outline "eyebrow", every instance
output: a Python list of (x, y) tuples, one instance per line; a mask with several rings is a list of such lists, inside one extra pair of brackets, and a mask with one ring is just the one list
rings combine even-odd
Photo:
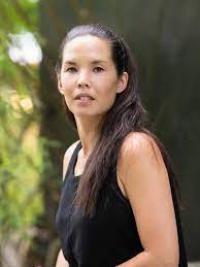
[[(94, 65), (95, 64), (104, 63), (108, 63), (106, 61), (102, 60), (94, 60), (90, 63)], [(64, 64), (67, 65), (67, 64), (70, 65), (77, 65), (77, 63), (73, 61), (69, 60), (70, 61), (65, 61)]]

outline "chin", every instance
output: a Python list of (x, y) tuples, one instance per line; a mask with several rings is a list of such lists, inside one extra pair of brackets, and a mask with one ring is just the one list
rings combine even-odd
[(103, 112), (104, 113), (100, 112), (98, 113), (94, 112), (96, 113), (92, 112), (88, 112), (84, 111), (86, 112), (81, 111), (83, 112), (78, 111), (80, 112), (76, 111), (78, 112), (73, 112), (73, 115), (76, 117), (80, 117), (78, 118), (82, 117), (85, 118), (83, 117), (88, 118), (86, 117), (90, 118), (88, 117), (92, 118), (93, 116), (95, 118), (100, 116), (104, 116), (106, 114)]

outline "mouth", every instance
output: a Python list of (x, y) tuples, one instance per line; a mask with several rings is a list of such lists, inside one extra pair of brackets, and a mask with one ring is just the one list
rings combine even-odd
[(75, 99), (77, 102), (82, 103), (89, 103), (95, 100), (93, 98), (84, 96), (85, 97), (81, 96), (83, 97), (79, 97)]
[(82, 93), (78, 94), (75, 98), (75, 100), (77, 100), (83, 102), (93, 101), (95, 99), (93, 97), (89, 95), (84, 93)]

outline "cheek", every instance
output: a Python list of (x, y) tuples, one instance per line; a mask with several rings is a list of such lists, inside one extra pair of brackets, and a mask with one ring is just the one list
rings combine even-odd
[(64, 94), (69, 95), (72, 93), (73, 89), (73, 84), (74, 84), (72, 80), (70, 79), (64, 78), (66, 79), (62, 79), (62, 85)]
[(73, 96), (73, 87), (69, 81), (66, 81), (66, 79), (62, 81), (62, 90), (63, 96), (68, 107), (72, 104), (71, 103)]
[(68, 73), (63, 72), (61, 75), (61, 78), (63, 85), (67, 86), (74, 82), (75, 77), (73, 77), (73, 76), (68, 74)]
[(102, 86), (102, 93), (104, 96), (106, 101), (106, 99), (110, 99), (108, 100), (115, 98), (117, 90), (117, 83), (114, 81), (108, 80), (104, 83), (104, 87), (102, 83), (102, 85), (101, 88)]
[(117, 91), (115, 87), (113, 86), (109, 87), (111, 86), (104, 88), (102, 91), (102, 95), (101, 99), (103, 107), (104, 106), (109, 106), (109, 107), (113, 105), (115, 101), (116, 97), (116, 91)]

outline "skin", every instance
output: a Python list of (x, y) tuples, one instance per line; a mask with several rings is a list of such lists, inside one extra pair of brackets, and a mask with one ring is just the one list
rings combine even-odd
[[(112, 106), (115, 100), (117, 94), (125, 90), (128, 80), (128, 75), (125, 71), (120, 77), (118, 77), (115, 66), (112, 60), (111, 55), (110, 43), (109, 42), (93, 36), (87, 35), (86, 36), (78, 37), (72, 40), (66, 44), (63, 53), (63, 62), (60, 75), (60, 79), (58, 81), (58, 88), (63, 95), (67, 106), (74, 115), (76, 121), (78, 132), (83, 148), (80, 153), (86, 158), (90, 154), (99, 135), (99, 125), (102, 121), (105, 114)], [(89, 93), (96, 99), (87, 105), (81, 105), (73, 98), (79, 93)], [(92, 63), (95, 61), (101, 61), (101, 63)], [(66, 62), (74, 62), (74, 64), (70, 64)]]
[[(119, 153), (117, 165), (117, 180), (120, 188), (125, 197), (129, 199), (135, 217), (139, 235), (145, 251), (117, 266), (120, 267), (177, 267), (179, 256), (177, 229), (168, 175), (162, 156), (158, 147), (154, 140), (144, 133), (131, 132), (124, 140)], [(98, 137), (98, 126), (102, 121), (105, 114), (112, 106), (115, 100), (116, 94), (122, 92), (126, 87), (128, 79), (128, 74), (124, 73), (118, 78), (114, 64), (111, 57), (111, 51), (109, 42), (93, 36), (87, 35), (88, 36), (78, 37), (66, 44), (63, 53), (63, 63), (58, 83), (58, 87), (65, 100), (68, 107), (74, 115), (76, 120), (79, 137), (82, 144), (82, 148), (79, 152), (77, 163), (75, 167), (75, 174), (79, 175), (83, 172), (85, 163), (88, 157), (91, 152)], [(80, 105), (74, 100), (74, 96), (81, 92), (86, 92), (92, 95), (96, 99), (87, 105)], [(77, 142), (69, 147), (65, 153), (63, 165), (63, 177), (65, 174), (69, 160), (77, 143)], [(60, 266), (67, 267), (68, 265), (61, 252), (59, 254), (56, 267)], [(93, 64), (94, 59), (104, 61), (104, 63)], [(65, 64), (66, 61), (72, 61), (76, 64)]]
[(160, 151), (154, 140), (146, 134), (134, 132), (136, 133), (130, 133), (125, 139), (121, 148), (118, 167), (118, 175), (123, 183), (127, 197), (129, 200), (135, 217), (139, 235), (145, 251), (141, 253), (127, 262), (118, 266), (122, 267), (130, 266), (135, 267), (149, 267), (153, 266), (168, 267), (178, 267), (179, 253), (177, 229), (173, 204), (168, 174)]
[[(76, 122), (79, 136), (82, 144), (82, 148), (79, 152), (77, 162), (75, 169), (75, 174), (78, 175), (83, 172), (85, 163), (94, 146), (98, 136), (99, 127), (106, 113), (112, 106), (115, 100), (117, 94), (125, 90), (128, 80), (128, 74), (125, 72), (119, 77), (112, 59), (110, 46), (109, 42), (93, 36), (88, 35), (81, 37), (77, 37), (65, 45), (63, 52), (63, 60), (60, 74), (58, 77), (58, 88), (61, 94), (64, 96), (66, 104), (70, 110), (74, 115)], [(83, 106), (78, 104), (74, 99), (77, 94), (82, 92), (91, 94), (95, 99), (92, 103)], [(77, 142), (76, 142), (67, 149), (64, 157), (63, 166), (63, 180), (67, 169), (69, 161)], [(60, 251), (57, 260), (56, 267), (68, 267), (69, 265), (63, 255), (62, 251)]]

